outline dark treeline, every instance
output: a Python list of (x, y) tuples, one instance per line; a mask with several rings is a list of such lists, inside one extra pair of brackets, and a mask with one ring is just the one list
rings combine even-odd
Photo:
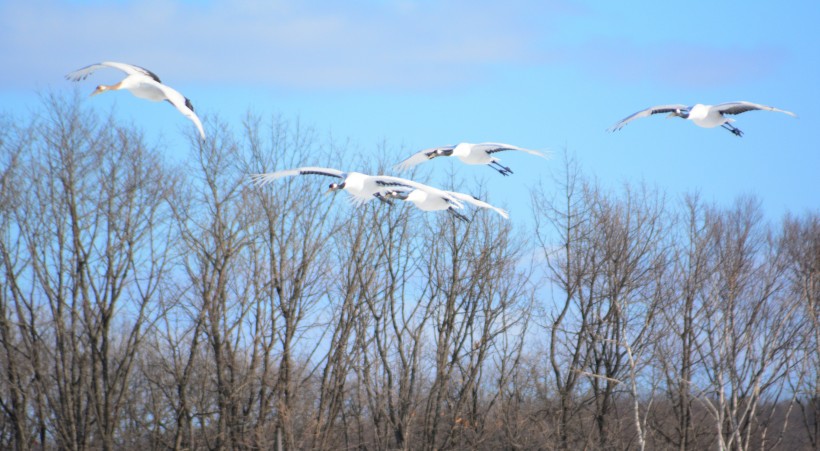
[[(321, 196), (324, 179), (296, 176), (259, 189), (250, 182), (248, 174), (316, 164), (375, 173), (383, 169), (365, 161), (342, 164), (345, 147), (296, 122), (248, 116), (237, 131), (216, 120), (209, 121), (210, 140), (201, 146), (192, 134), (187, 155), (171, 160), (134, 130), (90, 111), (79, 100), (53, 95), (30, 118), (0, 118), (0, 449), (55, 449), (539, 449), (820, 450), (820, 215), (815, 211), (767, 222), (756, 197), (742, 197), (729, 206), (714, 206), (693, 195), (671, 199), (655, 189), (631, 184), (606, 192), (568, 156), (549, 163), (557, 175), (532, 189), (532, 217), (506, 221), (490, 212), (469, 210), (470, 222), (375, 201), (360, 209), (344, 205), (346, 194)], [(481, 185), (461, 190), (483, 196)]]

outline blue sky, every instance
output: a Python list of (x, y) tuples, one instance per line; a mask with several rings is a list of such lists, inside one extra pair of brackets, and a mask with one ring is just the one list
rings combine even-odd
[[(820, 104), (820, 30), (820, 2), (747, 2), (473, 1), (204, 1), (0, 1), (0, 104), (3, 112), (25, 117), (44, 90), (91, 92), (97, 83), (113, 83), (122, 76), (115, 70), (96, 73), (78, 86), (63, 79), (65, 73), (98, 61), (124, 61), (146, 67), (192, 100), (207, 129), (210, 118), (237, 124), (247, 111), (299, 120), (338, 138), (349, 139), (357, 152), (366, 155), (384, 142), (399, 157), (424, 148), (460, 142), (500, 141), (534, 149), (567, 150), (579, 160), (585, 173), (615, 190), (624, 182), (646, 183), (666, 192), (673, 201), (688, 192), (699, 191), (704, 199), (727, 206), (739, 195), (756, 194), (773, 221), (787, 211), (799, 213), (820, 208), (820, 117), (815, 106)], [(467, 181), (478, 178), (489, 182), (489, 200), (510, 210), (513, 219), (530, 216), (528, 190), (561, 163), (508, 153), (499, 156), (516, 174), (504, 179), (488, 168), (463, 166), (435, 159), (418, 170), (435, 178), (452, 171)], [(702, 129), (680, 119), (666, 120), (659, 116), (638, 120), (615, 134), (604, 131), (616, 121), (647, 106), (671, 103), (718, 103), (743, 99), (793, 111), (799, 118), (768, 112), (749, 112), (736, 117), (743, 139), (721, 129)], [(102, 114), (114, 108), (118, 116), (167, 142), (170, 150), (183, 145), (192, 125), (172, 108), (139, 100), (123, 92), (88, 99)]]

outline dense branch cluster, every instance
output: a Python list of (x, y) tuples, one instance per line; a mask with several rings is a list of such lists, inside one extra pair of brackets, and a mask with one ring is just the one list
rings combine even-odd
[(239, 132), (212, 120), (207, 143), (191, 136), (189, 153), (169, 160), (166, 149), (150, 147), (138, 132), (85, 110), (78, 100), (52, 96), (30, 120), (0, 119), (0, 449), (59, 449), (820, 449), (820, 215), (815, 211), (766, 223), (757, 199), (744, 196), (728, 207), (713, 206), (692, 195), (672, 202), (656, 190), (630, 184), (610, 192), (584, 176), (570, 156), (555, 170), (562, 175), (533, 188), (531, 219), (506, 221), (485, 211), (474, 211), (468, 221), (374, 201), (359, 209), (343, 205), (342, 196), (322, 196), (317, 181), (297, 177), (260, 190), (247, 175), (321, 162), (339, 163), (345, 150), (298, 123), (247, 116)]

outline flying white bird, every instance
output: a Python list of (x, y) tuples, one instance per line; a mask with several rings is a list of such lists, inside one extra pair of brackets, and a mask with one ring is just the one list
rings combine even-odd
[(299, 175), (319, 175), (333, 177), (341, 179), (341, 183), (331, 183), (327, 192), (337, 192), (342, 189), (350, 194), (352, 203), (360, 205), (375, 199), (391, 204), (391, 199), (396, 198), (413, 202), (422, 210), (430, 211), (447, 209), (448, 211), (461, 219), (468, 219), (454, 210), (463, 208), (462, 200), (483, 208), (491, 208), (506, 218), (508, 217), (506, 212), (465, 194), (446, 191), (407, 179), (392, 176), (378, 175), (374, 176), (356, 172), (344, 172), (336, 169), (321, 167), (303, 167), (292, 169), (251, 175), (252, 180), (261, 186), (280, 178)]
[(779, 112), (795, 117), (794, 113), (776, 108), (744, 101), (739, 101), (713, 105), (696, 104), (692, 106), (678, 104), (654, 106), (630, 115), (612, 126), (607, 130), (613, 132), (619, 130), (633, 120), (661, 113), (670, 113), (667, 117), (679, 117), (692, 121), (695, 125), (705, 128), (723, 127), (739, 137), (743, 135), (742, 131), (732, 125), (733, 119), (725, 117), (725, 115), (734, 115), (754, 110), (761, 110)]
[(405, 171), (419, 164), (437, 157), (446, 156), (451, 156), (458, 157), (463, 163), (473, 165), (486, 164), (500, 173), (505, 176), (512, 173), (511, 169), (500, 164), (499, 159), (492, 156), (495, 153), (505, 151), (519, 151), (542, 157), (547, 158), (545, 155), (537, 151), (526, 149), (512, 145), (500, 143), (480, 143), (476, 144), (468, 143), (461, 143), (454, 145), (436, 147), (423, 150), (411, 156), (395, 166), (394, 170), (401, 171)]
[(321, 167), (302, 167), (269, 173), (255, 174), (251, 175), (252, 180), (261, 186), (283, 177), (299, 175), (319, 175), (333, 177), (341, 179), (341, 183), (331, 183), (327, 192), (346, 191), (351, 197), (351, 202), (358, 205), (365, 203), (375, 198), (390, 203), (389, 199), (384, 197), (383, 193), (398, 187), (407, 189), (422, 188), (426, 185), (400, 178), (387, 176), (373, 176), (357, 172), (344, 172), (336, 169)]
[(467, 217), (456, 211), (458, 209), (464, 209), (462, 201), (469, 203), (477, 207), (492, 209), (507, 220), (509, 216), (505, 210), (493, 206), (472, 196), (461, 193), (429, 187), (425, 189), (414, 189), (410, 191), (394, 190), (388, 191), (383, 194), (384, 197), (390, 199), (395, 198), (413, 203), (419, 209), (425, 211), (436, 211), (445, 210), (462, 220), (468, 221)]
[(128, 89), (136, 97), (154, 101), (166, 100), (196, 125), (202, 139), (205, 139), (204, 131), (200, 120), (194, 112), (194, 108), (190, 101), (180, 93), (167, 85), (162, 84), (158, 76), (152, 72), (141, 67), (124, 63), (112, 62), (103, 62), (87, 66), (67, 74), (66, 78), (72, 81), (80, 81), (85, 79), (94, 72), (99, 69), (106, 67), (117, 69), (127, 74), (124, 79), (114, 85), (99, 85), (91, 95), (92, 96), (109, 91)]

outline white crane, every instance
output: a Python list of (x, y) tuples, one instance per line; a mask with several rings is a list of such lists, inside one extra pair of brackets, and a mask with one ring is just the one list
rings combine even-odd
[(733, 119), (725, 117), (725, 115), (735, 115), (754, 110), (759, 110), (779, 112), (795, 117), (794, 113), (769, 106), (743, 101), (738, 101), (712, 105), (697, 104), (690, 106), (680, 104), (662, 105), (651, 107), (633, 114), (618, 122), (607, 130), (613, 132), (619, 130), (633, 120), (661, 113), (669, 113), (668, 117), (679, 117), (692, 121), (695, 125), (705, 128), (723, 127), (739, 137), (743, 135), (742, 131), (732, 125)]
[(300, 175), (320, 175), (341, 179), (340, 183), (331, 183), (327, 192), (337, 192), (342, 189), (350, 194), (352, 203), (360, 205), (375, 199), (391, 204), (391, 199), (396, 198), (413, 202), (419, 208), (426, 211), (447, 210), (461, 219), (468, 219), (454, 210), (464, 208), (462, 201), (484, 208), (491, 208), (508, 219), (506, 212), (465, 194), (441, 190), (427, 185), (403, 178), (381, 175), (369, 175), (357, 172), (344, 172), (337, 169), (321, 167), (302, 167), (298, 168), (259, 174), (252, 174), (251, 179), (260, 186), (270, 183), (279, 178)]
[(302, 175), (320, 175), (341, 179), (340, 183), (331, 183), (327, 192), (346, 191), (351, 197), (351, 202), (358, 205), (365, 203), (375, 198), (390, 203), (389, 199), (384, 197), (383, 193), (397, 187), (404, 188), (408, 190), (427, 186), (410, 180), (387, 176), (373, 176), (357, 172), (345, 172), (337, 169), (321, 167), (301, 167), (268, 173), (251, 174), (251, 179), (261, 186), (283, 177)]
[(480, 208), (487, 208), (494, 211), (506, 219), (510, 216), (505, 210), (495, 207), (488, 203), (466, 194), (429, 187), (426, 189), (414, 189), (409, 191), (393, 190), (383, 193), (384, 197), (390, 199), (394, 198), (413, 203), (419, 209), (425, 211), (436, 211), (445, 210), (462, 220), (468, 221), (467, 217), (456, 211), (464, 208), (462, 202), (466, 202)]
[(405, 171), (417, 165), (437, 157), (446, 156), (451, 156), (459, 158), (463, 163), (473, 165), (485, 164), (496, 170), (503, 175), (509, 175), (513, 171), (508, 167), (501, 165), (498, 158), (493, 157), (492, 154), (504, 151), (519, 151), (546, 158), (548, 158), (540, 152), (523, 148), (508, 144), (487, 142), (475, 144), (463, 142), (456, 145), (451, 145), (431, 148), (420, 151), (412, 155), (400, 163), (396, 165), (394, 169), (398, 171)]
[(195, 124), (199, 132), (201, 139), (205, 140), (205, 134), (200, 120), (194, 112), (193, 106), (189, 100), (176, 90), (162, 83), (157, 75), (150, 71), (141, 67), (125, 63), (113, 62), (102, 62), (87, 66), (67, 74), (66, 78), (72, 81), (80, 81), (85, 79), (94, 72), (99, 69), (106, 67), (117, 69), (127, 74), (125, 78), (113, 85), (98, 85), (91, 95), (92, 96), (108, 91), (127, 90), (137, 97), (153, 101), (167, 101)]

